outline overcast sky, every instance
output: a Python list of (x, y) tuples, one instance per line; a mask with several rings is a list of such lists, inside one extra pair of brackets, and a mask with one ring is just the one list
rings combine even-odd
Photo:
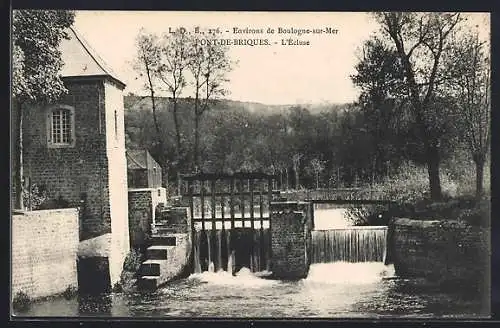
[[(269, 46), (230, 46), (230, 56), (239, 62), (229, 76), (230, 99), (275, 104), (332, 102), (339, 103), (355, 101), (358, 94), (349, 77), (354, 72), (358, 51), (364, 40), (377, 30), (377, 26), (367, 13), (284, 13), (190, 12), (144, 12), (122, 11), (77, 11), (74, 26), (87, 41), (127, 84), (126, 92), (144, 93), (141, 81), (131, 67), (135, 54), (135, 38), (141, 28), (160, 34), (171, 28), (185, 27), (188, 31), (197, 26), (221, 29), (223, 38), (267, 38), (273, 43)], [(261, 28), (265, 30), (270, 27), (277, 31), (279, 27), (286, 29), (320, 29), (324, 30), (328, 27), (338, 30), (337, 34), (310, 35), (297, 37), (289, 34), (233, 34), (233, 27), (244, 28)], [(281, 40), (291, 38), (310, 41), (310, 46), (281, 46)]]

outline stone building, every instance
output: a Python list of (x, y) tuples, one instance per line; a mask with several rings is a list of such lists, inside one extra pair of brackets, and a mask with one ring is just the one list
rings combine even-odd
[(146, 149), (141, 149), (139, 150), (136, 149), (132, 150), (127, 150), (126, 157), (127, 157), (128, 185), (129, 188), (157, 188), (161, 187), (162, 179), (162, 174), (160, 166)]
[(161, 185), (162, 179), (161, 170), (160, 166), (146, 149), (136, 149), (134, 150), (127, 150), (128, 188), (128, 197), (130, 242), (132, 247), (139, 248), (147, 246), (147, 236), (151, 236), (152, 228), (156, 222), (156, 211), (159, 204), (167, 205), (167, 190)]
[(80, 207), (80, 238), (79, 257), (91, 256), (105, 258), (109, 266), (109, 281), (111, 285), (119, 280), (125, 257), (129, 249), (127, 166), (125, 147), (123, 91), (125, 85), (75, 30), (69, 28), (69, 40), (63, 40), (60, 47), (64, 64), (61, 75), (68, 92), (58, 102), (50, 104), (30, 104), (23, 107), (23, 163), (24, 173), (33, 184), (46, 191), (48, 198), (62, 200), (70, 207)]

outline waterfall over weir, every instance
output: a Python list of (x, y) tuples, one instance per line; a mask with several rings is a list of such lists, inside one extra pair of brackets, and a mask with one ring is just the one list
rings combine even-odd
[(194, 247), (194, 273), (225, 271), (232, 274), (239, 271), (242, 268), (249, 268), (251, 272), (269, 271), (270, 245), (270, 238), (269, 229), (234, 228), (236, 229), (200, 230), (195, 231), (193, 243)]
[(354, 226), (350, 227), (328, 230), (322, 230), (312, 231), (312, 263), (350, 262), (352, 263), (361, 262), (381, 262), (385, 261), (386, 249), (387, 226)]

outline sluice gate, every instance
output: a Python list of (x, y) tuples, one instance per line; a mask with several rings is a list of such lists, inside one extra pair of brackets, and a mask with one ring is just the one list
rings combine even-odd
[(223, 271), (234, 272), (243, 267), (247, 267), (253, 272), (268, 270), (271, 256), (270, 221), (270, 203), (279, 195), (279, 191), (273, 191), (272, 187), (276, 177), (272, 175), (261, 173), (238, 173), (230, 175), (220, 174), (199, 174), (183, 176), (187, 190), (183, 197), (190, 209), (193, 246), (193, 271), (197, 273), (207, 271)]

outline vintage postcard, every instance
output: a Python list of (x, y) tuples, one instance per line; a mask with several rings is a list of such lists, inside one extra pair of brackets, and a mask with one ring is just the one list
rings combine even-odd
[(12, 16), (12, 173), (11, 314), (13, 319), (58, 317), (69, 318), (299, 318), (432, 318), (490, 318), (490, 14), (486, 13), (445, 12), (223, 12), (14, 10)]

